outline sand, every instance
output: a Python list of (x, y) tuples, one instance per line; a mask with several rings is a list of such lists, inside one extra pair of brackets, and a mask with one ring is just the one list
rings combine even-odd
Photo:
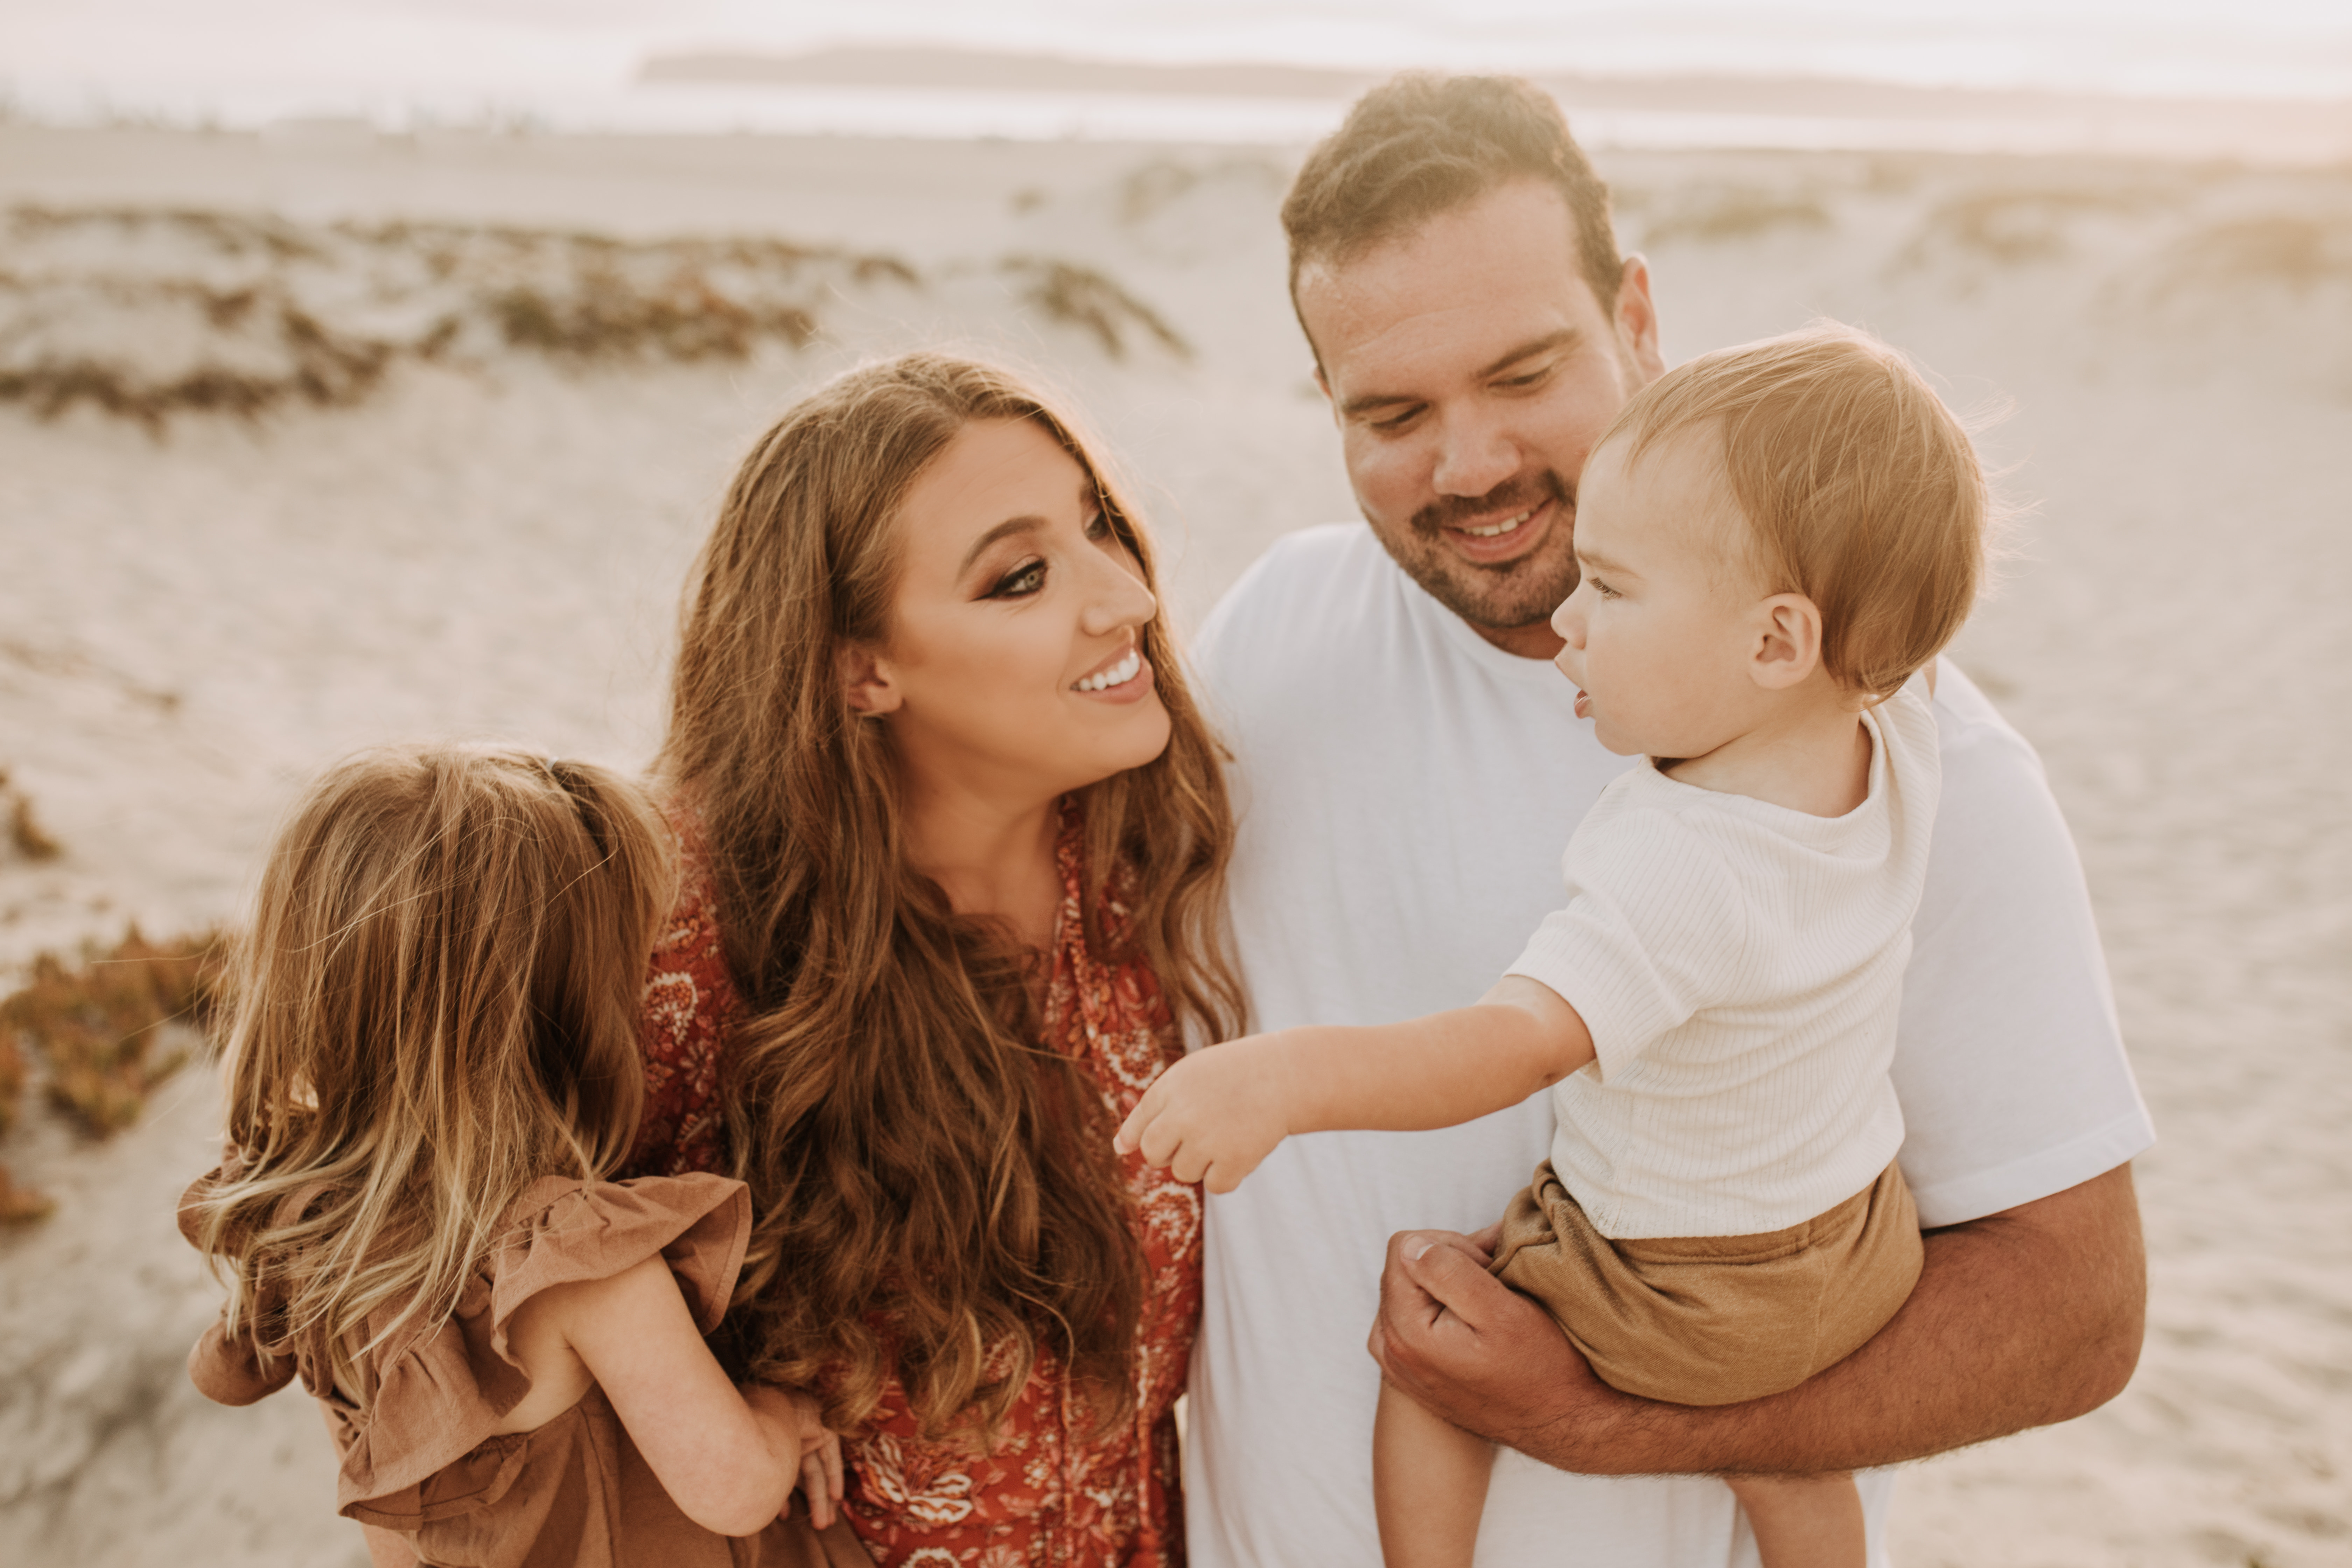
[[(736, 457), (800, 387), (863, 354), (942, 339), (1021, 358), (1068, 387), (1133, 473), (1171, 560), (1169, 595), (1187, 623), (1280, 531), (1352, 513), (1333, 437), (1285, 302), (1275, 208), (1297, 150), (807, 140), (50, 131), (0, 125), (0, 205), (48, 213), (0, 230), (0, 386), (79, 364), (152, 398), (210, 367), (238, 386), (280, 389), (257, 416), (184, 411), (151, 426), (82, 401), (45, 420), (26, 400), (0, 403), (0, 760), (65, 853), (37, 864), (0, 847), (0, 964), (141, 922), (157, 933), (233, 917), (256, 850), (300, 778), (343, 749), (395, 735), (507, 732), (621, 764), (649, 753), (677, 583)], [(2163, 1142), (2138, 1163), (2153, 1286), (2147, 1351), (2126, 1394), (2085, 1419), (1913, 1467), (1899, 1487), (1892, 1549), (1897, 1564), (2321, 1564), (2352, 1554), (2352, 621), (2344, 453), (2352, 449), (2352, 171), (1991, 158), (1681, 153), (1607, 155), (1626, 241), (1652, 258), (1670, 360), (1830, 314), (1875, 327), (1941, 374), (1957, 401), (2013, 407), (1986, 439), (2028, 514), (2003, 587), (1965, 633), (1957, 656), (2039, 747), (2084, 850), (2129, 1044)], [(13, 1563), (323, 1563), (354, 1560), (310, 1411), (289, 1398), (244, 1413), (204, 1406), (176, 1369), (211, 1306), (199, 1266), (170, 1232), (169, 1198), (204, 1163), (215, 1089), (205, 1068), (185, 1073), (122, 1139), (84, 1146), (39, 1112), (0, 1142), (0, 1158), (58, 1198), (55, 1218), (0, 1242), (0, 1531)], [(690, 272), (729, 303), (747, 353), (692, 360), (516, 345), (504, 334), (518, 288), (568, 310), (615, 275), (640, 305)], [(290, 310), (376, 366), (334, 359), (324, 404), (287, 389), (318, 368), (282, 334)], [(1043, 301), (1057, 276), (1066, 308), (1099, 307), (1110, 338)], [(693, 236), (797, 243), (727, 254)], [(173, 211), (274, 218), (272, 226), (158, 216)]]

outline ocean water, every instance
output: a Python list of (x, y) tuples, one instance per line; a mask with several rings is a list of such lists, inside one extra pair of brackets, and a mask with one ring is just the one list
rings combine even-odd
[[(1699, 0), (1646, 5), (1572, 0), (880, 0), (851, 8), (765, 0), (0, 0), (0, 110), (48, 121), (146, 119), (249, 127), (285, 121), (362, 121), (394, 131), (424, 123), (496, 123), (551, 128), (1304, 142), (1337, 123), (1340, 100), (1149, 93), (1008, 92), (839, 86), (750, 87), (640, 81), (647, 58), (687, 52), (791, 53), (840, 43), (943, 46), (1160, 63), (1280, 63), (1378, 71), (1410, 65), (1587, 76), (1683, 74), (1828, 77), (1922, 86), (2038, 89), (2112, 97), (2257, 100), (2278, 105), (2352, 104), (2352, 0)], [(2162, 140), (2162, 126), (1975, 121), (1594, 110), (1579, 126), (1590, 141), (1625, 145), (1917, 146), (2018, 150)]]

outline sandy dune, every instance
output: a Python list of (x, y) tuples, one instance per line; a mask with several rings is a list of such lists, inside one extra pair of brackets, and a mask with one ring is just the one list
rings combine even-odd
[[(232, 915), (254, 851), (297, 780), (339, 751), (387, 735), (499, 731), (626, 764), (650, 751), (676, 584), (736, 455), (799, 387), (862, 354), (944, 338), (1025, 360), (1070, 387), (1137, 476), (1173, 561), (1171, 595), (1192, 620), (1273, 534), (1350, 512), (1335, 446), (1286, 305), (1275, 208), (1294, 153), (1047, 144), (77, 132), (1, 125), (0, 417), (0, 760), (67, 852), (42, 865), (0, 851), (0, 963), (118, 930), (127, 916), (165, 931)], [(1903, 1480), (1892, 1551), (1897, 1564), (2324, 1564), (2352, 1553), (2352, 172), (1839, 154), (1613, 155), (1623, 233), (1654, 265), (1671, 359), (1830, 314), (1875, 327), (1945, 376), (1958, 401), (2014, 405), (1987, 441), (2030, 513), (2004, 587), (1967, 632), (1958, 656), (2041, 748), (2088, 863), (2126, 1028), (2163, 1142), (2138, 1167), (2154, 1275), (2147, 1352), (2128, 1393), (2085, 1420), (1917, 1466)], [(211, 1080), (192, 1071), (121, 1142), (84, 1148), (37, 1113), (0, 1143), (0, 1157), (59, 1199), (53, 1220), (0, 1242), (0, 1532), (12, 1563), (339, 1563), (357, 1544), (327, 1513), (323, 1447), (298, 1401), (238, 1414), (204, 1407), (176, 1369), (209, 1304), (200, 1268), (170, 1233), (169, 1198), (204, 1162)]]

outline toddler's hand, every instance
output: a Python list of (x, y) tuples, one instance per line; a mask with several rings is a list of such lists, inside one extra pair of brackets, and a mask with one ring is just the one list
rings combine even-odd
[(1114, 1147), (1122, 1154), (1139, 1151), (1146, 1163), (1167, 1168), (1181, 1182), (1202, 1181), (1211, 1193), (1230, 1193), (1287, 1134), (1277, 1036), (1261, 1036), (1209, 1047), (1173, 1065), (1154, 1082), (1118, 1131)]
[(820, 1531), (831, 1527), (845, 1491), (844, 1472), (839, 1436), (821, 1425), (821, 1405), (812, 1395), (757, 1383), (740, 1385), (743, 1396), (782, 1452), (798, 1454), (799, 1481), (796, 1489), (803, 1496), (813, 1525)]

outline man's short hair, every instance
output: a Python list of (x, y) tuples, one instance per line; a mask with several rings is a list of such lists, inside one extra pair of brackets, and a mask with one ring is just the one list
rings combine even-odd
[(1835, 322), (1820, 321), (1800, 331), (1703, 355), (1659, 377), (1628, 403), (1593, 450), (1622, 441), (1628, 468), (1657, 445), (1690, 434), (1711, 442), (1742, 519), (1726, 521), (1727, 562), (1767, 595), (1794, 591), (1811, 599), (1822, 614), (1822, 667), (1850, 690), (1889, 695), (1939, 652), (1964, 623), (1977, 596), (1995, 511), (1968, 430), (1901, 353), (1874, 337)]
[(1573, 225), (1581, 270), (1605, 313), (1613, 313), (1622, 267), (1611, 217), (1609, 192), (1572, 138), (1558, 103), (1532, 82), (1511, 77), (1449, 76), (1415, 72), (1396, 76), (1357, 100), (1342, 125), (1310, 152), (1283, 204), (1281, 216), (1289, 241), (1289, 281), (1295, 308), (1299, 272), (1309, 262), (1343, 262), (1376, 245), (1408, 234), (1440, 214), (1460, 207), (1516, 179), (1536, 179), (1559, 192)]

